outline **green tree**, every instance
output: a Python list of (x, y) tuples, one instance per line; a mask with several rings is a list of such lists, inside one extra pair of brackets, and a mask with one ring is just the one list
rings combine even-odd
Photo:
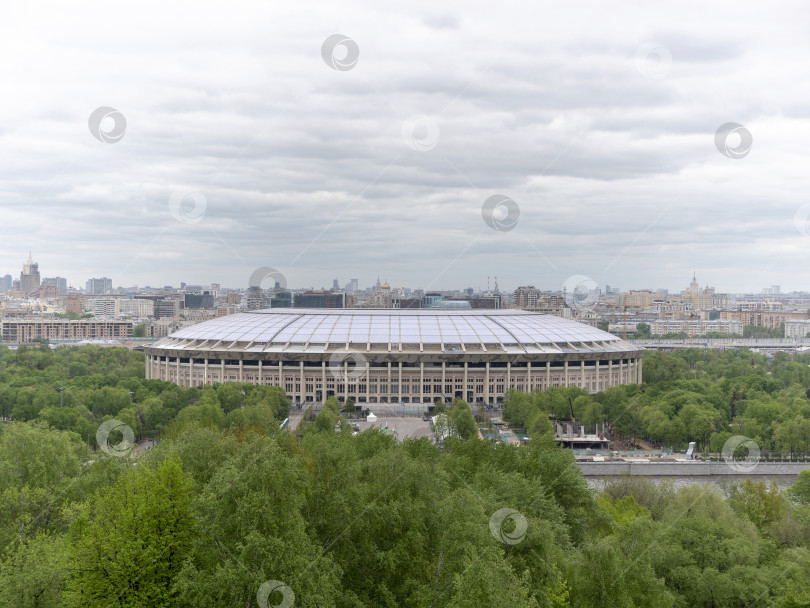
[(20, 540), (9, 551), (5, 560), (0, 563), (0, 606), (19, 608), (59, 608), (63, 606), (62, 597), (65, 581), (70, 566), (67, 540), (64, 536), (41, 533), (29, 538)]
[(788, 496), (798, 503), (806, 505), (810, 505), (810, 469), (807, 469), (800, 472), (795, 482), (790, 487), (787, 492)]
[(478, 426), (474, 418), (466, 401), (457, 397), (453, 402), (451, 409), (448, 413), (453, 422), (455, 428), (460, 437), (465, 440), (478, 437)]
[(97, 494), (81, 511), (72, 528), (71, 560), (73, 565), (65, 594), (66, 605), (86, 608), (114, 606), (130, 607), (151, 606), (167, 607), (176, 605), (177, 594), (173, 588), (174, 580), (189, 552), (194, 521), (191, 516), (191, 485), (177, 459), (167, 459), (154, 470), (144, 467), (129, 472), (110, 490)]
[(774, 479), (769, 486), (763, 481), (756, 481), (746, 478), (743, 482), (733, 485), (729, 490), (729, 502), (732, 507), (751, 521), (758, 529), (763, 530), (770, 524), (779, 519), (783, 515), (785, 507), (785, 499)]

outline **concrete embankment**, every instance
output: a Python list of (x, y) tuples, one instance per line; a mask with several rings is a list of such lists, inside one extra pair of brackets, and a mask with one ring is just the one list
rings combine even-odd
[(810, 463), (797, 463), (705, 462), (698, 461), (678, 462), (624, 462), (578, 462), (584, 477), (600, 477), (630, 474), (631, 475), (664, 477), (697, 476), (783, 476), (787, 475), (795, 476), (804, 470), (810, 468)]

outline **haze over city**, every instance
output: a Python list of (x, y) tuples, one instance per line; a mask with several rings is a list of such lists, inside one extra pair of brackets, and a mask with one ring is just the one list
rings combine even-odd
[[(264, 265), (281, 269), (292, 286), (325, 286), (357, 276), (367, 286), (379, 277), (418, 289), (485, 287), (485, 276), (496, 276), (507, 290), (527, 283), (558, 290), (571, 275), (585, 275), (600, 284), (680, 290), (692, 274), (726, 292), (759, 292), (764, 285), (780, 284), (783, 291), (810, 289), (804, 270), (808, 253), (806, 177), (800, 169), (810, 132), (806, 103), (809, 7), (797, 2), (752, 6), (729, 3), (640, 6), (629, 2), (548, 7), (519, 4), (464, 3), (463, 9), (426, 2), (384, 8), (368, 1), (334, 5), (254, 6), (248, 12), (199, 3), (189, 8), (146, 2), (111, 20), (102, 4), (79, 5), (67, 12), (7, 7), (0, 30), (4, 50), (0, 73), (8, 93), (0, 110), (1, 175), (0, 271), (14, 274), (31, 249), (42, 266), (80, 287), (90, 276), (111, 276), (115, 285), (177, 285), (182, 282), (246, 287), (251, 271)], [(520, 218), (495, 228), (482, 217), (482, 205), (495, 194), (514, 199)], [(726, 123), (737, 124), (719, 145), (715, 134)], [(334, 33), (345, 43), (323, 46)]]

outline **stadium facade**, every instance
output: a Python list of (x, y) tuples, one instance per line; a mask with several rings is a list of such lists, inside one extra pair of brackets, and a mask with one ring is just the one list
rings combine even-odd
[(578, 386), (594, 393), (611, 386), (641, 382), (643, 349), (601, 330), (563, 318), (520, 310), (364, 309), (292, 309), (288, 308), (251, 311), (222, 317), (180, 330), (146, 348), (146, 376), (188, 386), (234, 381), (282, 387), (294, 403), (321, 403), (332, 394), (342, 402), (351, 397), (357, 403), (429, 403), (461, 397), (473, 404), (499, 404), (510, 387), (524, 392), (558, 386)]

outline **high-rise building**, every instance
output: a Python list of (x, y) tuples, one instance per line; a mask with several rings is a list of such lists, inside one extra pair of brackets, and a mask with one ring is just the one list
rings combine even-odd
[(214, 308), (214, 296), (209, 291), (205, 291), (202, 293), (186, 293), (184, 297), (184, 307), (190, 309), (210, 309)]
[(60, 296), (67, 295), (67, 279), (60, 277), (53, 277), (49, 278), (47, 277), (42, 279), (42, 284), (41, 284), (43, 288), (55, 288)]
[(323, 308), (327, 309), (346, 308), (345, 292), (324, 292), (313, 292), (295, 293), (293, 308)]
[(20, 277), (20, 291), (21, 291), (27, 294), (39, 291), (41, 282), (38, 264), (34, 262), (29, 251), (29, 257), (23, 267)]
[(135, 317), (149, 317), (154, 316), (154, 300), (135, 298), (120, 298), (117, 301), (116, 317), (128, 316)]
[(103, 276), (102, 278), (92, 278), (87, 281), (85, 290), (87, 295), (104, 295), (112, 291), (112, 280)]
[(84, 297), (80, 295), (74, 295), (67, 296), (66, 301), (66, 313), (75, 315), (81, 317), (84, 313)]
[(157, 300), (154, 305), (154, 315), (156, 319), (177, 317), (179, 314), (179, 300), (163, 299), (161, 300)]
[(0, 287), (2, 292), (9, 291), (13, 288), (13, 279), (11, 275), (7, 274), (0, 280)]
[(92, 300), (92, 311), (95, 318), (115, 318), (117, 315), (116, 304), (117, 300), (114, 298), (97, 298)]

